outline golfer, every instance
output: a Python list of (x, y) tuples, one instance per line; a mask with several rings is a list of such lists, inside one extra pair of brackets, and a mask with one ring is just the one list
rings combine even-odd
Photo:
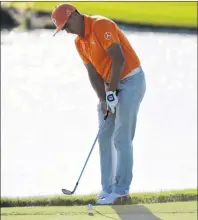
[[(144, 73), (141, 66), (140, 61), (134, 50), (124, 34), (114, 22), (106, 17), (98, 16), (90, 16), (80, 13), (72, 4), (59, 4), (53, 11), (51, 17), (56, 27), (56, 31), (54, 35), (61, 30), (77, 35), (75, 41), (76, 48), (87, 70), (91, 84), (96, 93), (99, 100), (98, 109), (99, 125), (101, 125), (107, 112), (110, 112), (105, 125), (98, 138), (100, 152), (101, 180), (102, 190), (97, 199), (97, 204), (114, 204), (117, 199), (128, 196), (133, 176), (133, 140), (134, 138), (138, 111), (146, 90)], [(113, 169), (112, 150), (114, 146), (117, 152), (116, 165), (117, 163), (115, 177), (113, 176)]]

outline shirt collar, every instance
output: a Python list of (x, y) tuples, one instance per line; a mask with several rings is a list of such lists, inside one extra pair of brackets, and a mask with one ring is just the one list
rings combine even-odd
[(85, 37), (90, 33), (91, 29), (91, 17), (86, 15), (84, 15), (84, 21), (85, 33), (84, 37)]

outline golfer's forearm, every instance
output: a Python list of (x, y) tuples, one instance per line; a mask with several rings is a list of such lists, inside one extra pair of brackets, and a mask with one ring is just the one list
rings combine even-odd
[(87, 69), (90, 81), (92, 86), (96, 93), (98, 97), (101, 101), (104, 100), (105, 100), (105, 93), (106, 95), (105, 90), (104, 82), (103, 80), (97, 72), (95, 68), (91, 62), (89, 62), (89, 63), (85, 65), (86, 69)]
[(97, 72), (89, 72), (89, 78), (92, 86), (96, 93), (98, 97), (101, 101), (104, 100), (105, 100), (105, 89), (104, 82), (100, 76)]
[(110, 82), (108, 90), (110, 91), (114, 91), (116, 90), (121, 77), (121, 74), (124, 68), (125, 61), (123, 60), (119, 60), (121, 61), (112, 61), (111, 74)]

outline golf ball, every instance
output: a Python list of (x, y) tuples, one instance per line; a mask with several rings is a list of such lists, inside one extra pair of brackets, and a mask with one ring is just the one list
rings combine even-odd
[(90, 204), (88, 204), (87, 208), (89, 209), (87, 210), (92, 210), (93, 208), (94, 207)]

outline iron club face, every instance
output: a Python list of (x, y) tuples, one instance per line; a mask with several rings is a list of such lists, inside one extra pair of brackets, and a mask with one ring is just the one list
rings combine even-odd
[(66, 189), (62, 189), (62, 192), (66, 195), (72, 195), (73, 193), (73, 192)]

